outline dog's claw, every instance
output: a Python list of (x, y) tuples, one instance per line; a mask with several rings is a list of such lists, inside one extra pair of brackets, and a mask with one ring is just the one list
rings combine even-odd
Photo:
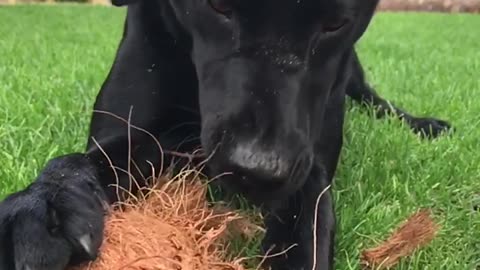
[(82, 236), (78, 239), (80, 245), (89, 256), (91, 258), (95, 258), (96, 256), (96, 250), (94, 250), (93, 246), (93, 242), (91, 236), (88, 234), (86, 234)]

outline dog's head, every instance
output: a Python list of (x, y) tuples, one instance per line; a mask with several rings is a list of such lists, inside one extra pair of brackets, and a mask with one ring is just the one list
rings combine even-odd
[[(174, 36), (182, 36), (183, 46), (188, 49), (196, 72), (199, 88), (199, 100), (202, 123), (201, 141), (208, 155), (213, 153), (210, 166), (216, 172), (233, 172), (235, 177), (227, 180), (233, 182), (232, 186), (242, 187), (260, 193), (283, 196), (290, 192), (295, 192), (304, 182), (315, 161), (315, 145), (322, 130), (325, 109), (342, 74), (355, 42), (361, 37), (370, 21), (378, 0), (162, 0), (163, 14), (171, 14), (166, 19), (170, 25), (175, 24)], [(118, 5), (127, 4), (136, 0), (113, 0)]]

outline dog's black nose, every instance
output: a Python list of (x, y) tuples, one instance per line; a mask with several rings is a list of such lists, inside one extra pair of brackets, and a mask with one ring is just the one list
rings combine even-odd
[(241, 144), (238, 144), (232, 149), (228, 158), (229, 167), (233, 168), (233, 171), (239, 173), (244, 176), (252, 176), (255, 178), (260, 178), (269, 181), (284, 181), (288, 179), (292, 169), (290, 157), (278, 150), (265, 149), (254, 143), (245, 143)]

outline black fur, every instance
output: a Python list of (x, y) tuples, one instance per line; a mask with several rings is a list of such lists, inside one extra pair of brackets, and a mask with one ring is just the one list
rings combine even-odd
[[(449, 124), (439, 120), (414, 117), (399, 109), (389, 105), (366, 84), (354, 46), (369, 24), (378, 0), (115, 0), (114, 5), (129, 5), (124, 34), (111, 70), (97, 97), (86, 151), (59, 157), (49, 162), (38, 178), (26, 190), (10, 195), (0, 206), (0, 268), (11, 270), (63, 270), (66, 266), (94, 258), (102, 240), (103, 214), (102, 201), (114, 202), (116, 178), (102, 152), (106, 152), (117, 169), (120, 185), (129, 188), (128, 176), (120, 169), (127, 170), (129, 150), (138, 170), (132, 169), (137, 180), (150, 175), (152, 163), (159, 171), (162, 158), (155, 141), (143, 132), (135, 129), (131, 131), (132, 148), (128, 149), (128, 136), (126, 123), (101, 111), (108, 112), (127, 119), (132, 108), (131, 123), (157, 136), (164, 150), (188, 152), (202, 146), (209, 158), (208, 173), (213, 176), (226, 172), (234, 172), (217, 180), (226, 190), (240, 193), (263, 208), (266, 214), (267, 232), (263, 248), (276, 247), (272, 252), (297, 244), (287, 255), (269, 260), (274, 270), (287, 269), (311, 269), (313, 262), (313, 218), (318, 215), (316, 269), (333, 269), (335, 220), (331, 190), (327, 191), (320, 201), (319, 211), (315, 213), (315, 202), (319, 193), (332, 183), (341, 149), (345, 95), (361, 103), (378, 107), (378, 117), (393, 113), (408, 123), (415, 132), (434, 137), (449, 128)], [(167, 164), (171, 156), (167, 155), (162, 164)]]

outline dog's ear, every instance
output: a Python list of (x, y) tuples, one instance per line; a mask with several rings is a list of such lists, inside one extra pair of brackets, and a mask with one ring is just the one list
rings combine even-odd
[(120, 7), (123, 6), (136, 3), (142, 0), (111, 0), (112, 5)]

